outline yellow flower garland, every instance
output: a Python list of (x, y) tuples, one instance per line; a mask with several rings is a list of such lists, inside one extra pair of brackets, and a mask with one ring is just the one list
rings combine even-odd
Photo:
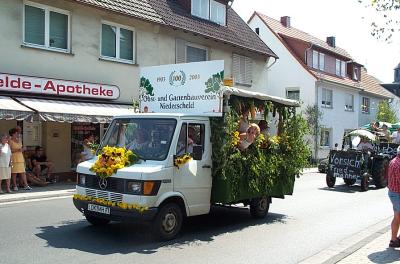
[(117, 170), (133, 164), (140, 158), (130, 150), (126, 150), (126, 148), (105, 146), (102, 150), (101, 154), (99, 154), (96, 161), (92, 166), (90, 170), (96, 173), (96, 175), (102, 178), (110, 177), (113, 174), (117, 172)]
[(182, 156), (176, 157), (174, 160), (174, 165), (178, 167), (179, 168), (181, 167), (188, 162), (193, 159), (190, 154), (185, 154)]
[(137, 204), (132, 204), (121, 202), (113, 202), (105, 199), (88, 196), (84, 195), (76, 194), (72, 198), (76, 200), (87, 201), (101, 205), (106, 206), (111, 206), (118, 207), (125, 210), (136, 210), (142, 213), (148, 210), (148, 207), (144, 207)]

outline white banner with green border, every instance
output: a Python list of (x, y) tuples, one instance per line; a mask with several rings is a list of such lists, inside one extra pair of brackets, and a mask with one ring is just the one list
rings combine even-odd
[(190, 63), (165, 65), (141, 68), (139, 93), (140, 107), (141, 112), (168, 113), (183, 113), (208, 116), (222, 116), (222, 104), (223, 96), (222, 91), (224, 75), (224, 60), (217, 60), (215, 61), (196, 62)]

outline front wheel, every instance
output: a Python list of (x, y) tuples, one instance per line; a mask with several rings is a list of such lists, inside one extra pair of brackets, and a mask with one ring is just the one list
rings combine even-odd
[(268, 197), (263, 197), (259, 198), (255, 198), (250, 201), (250, 213), (253, 218), (265, 218), (269, 210), (270, 200), (270, 198)]
[(109, 219), (101, 218), (95, 216), (89, 215), (85, 215), (86, 220), (90, 223), (95, 226), (99, 226), (108, 224), (110, 221)]
[(180, 207), (175, 203), (167, 203), (162, 207), (156, 216), (152, 224), (153, 234), (156, 239), (164, 241), (174, 239), (179, 232), (181, 228), (183, 219), (183, 215)]
[(336, 178), (335, 177), (330, 175), (331, 174), (327, 174), (326, 177), (326, 183), (329, 188), (333, 188), (335, 184), (336, 180)]
[(361, 191), (368, 191), (369, 187), (369, 174), (365, 173), (362, 178), (361, 181)]

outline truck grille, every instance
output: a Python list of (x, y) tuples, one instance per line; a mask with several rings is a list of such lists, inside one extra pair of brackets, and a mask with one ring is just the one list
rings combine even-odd
[(101, 189), (99, 184), (100, 178), (96, 176), (92, 175), (85, 175), (86, 181), (84, 188), (85, 187), (102, 191), (115, 192), (122, 193), (124, 192), (125, 180), (123, 179), (110, 177), (106, 179), (107, 183), (107, 184), (106, 188), (102, 189)]
[(115, 202), (122, 202), (122, 194), (118, 193), (114, 193), (105, 191), (97, 190), (86, 188), (85, 189), (86, 195), (89, 196), (97, 198), (101, 198), (107, 200)]

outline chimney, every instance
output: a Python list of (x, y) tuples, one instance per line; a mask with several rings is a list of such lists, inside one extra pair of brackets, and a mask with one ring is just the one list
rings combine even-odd
[(330, 36), (329, 38), (328, 36), (326, 41), (328, 45), (334, 48), (336, 47), (335, 41), (335, 37), (334, 36)]
[(280, 20), (282, 25), (288, 28), (289, 28), (291, 27), (290, 22), (290, 17), (288, 16), (282, 16)]

